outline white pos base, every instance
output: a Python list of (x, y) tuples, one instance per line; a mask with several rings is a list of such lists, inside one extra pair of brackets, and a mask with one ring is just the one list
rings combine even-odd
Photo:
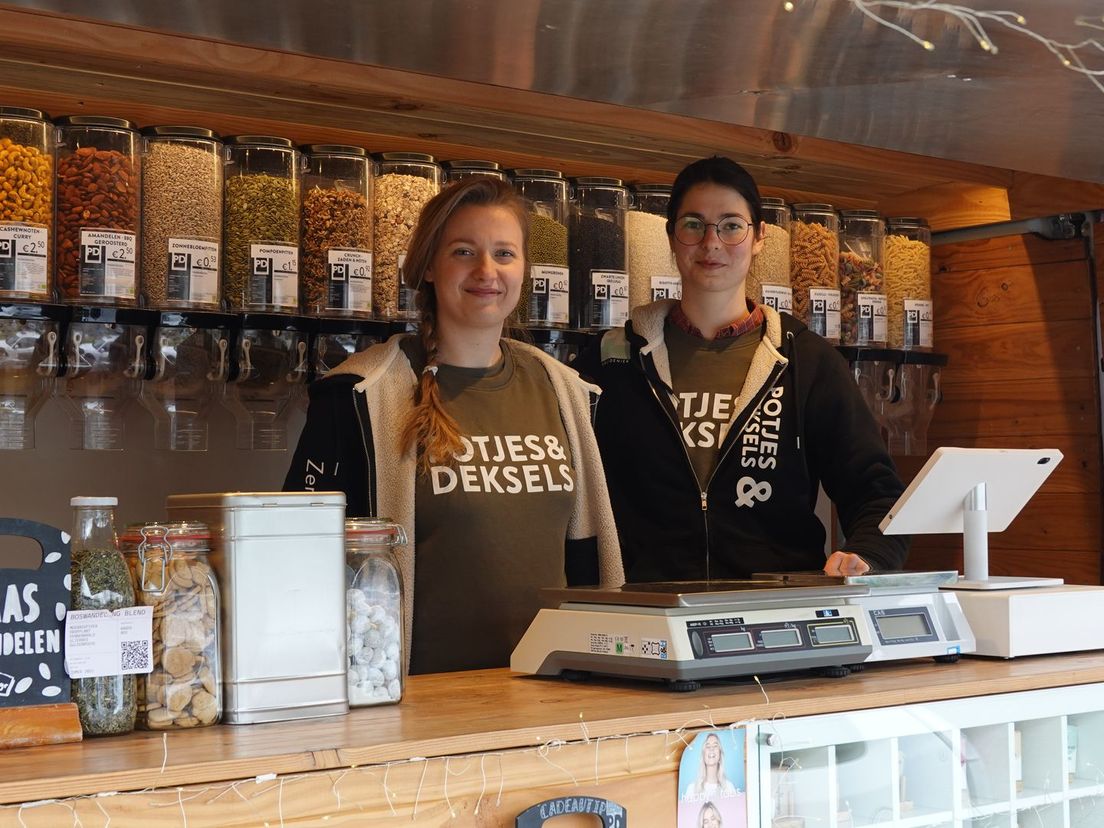
[(957, 597), (976, 640), (975, 655), (1009, 658), (1032, 655), (1099, 649), (1104, 649), (1104, 586), (1064, 585), (1029, 589), (989, 590), (957, 590)]

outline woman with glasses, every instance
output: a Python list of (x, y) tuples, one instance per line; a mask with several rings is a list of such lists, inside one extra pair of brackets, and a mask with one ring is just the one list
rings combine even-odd
[(424, 206), (410, 241), (402, 275), (405, 284), (416, 291), (420, 318), (417, 335), (402, 334), (354, 355), (311, 386), (307, 420), (285, 482), (285, 490), (345, 491), (348, 516), (385, 516), (402, 524), (410, 542), (399, 559), (405, 587), (404, 608), (410, 674), (504, 666), (541, 605), (539, 588), (569, 583), (619, 585), (623, 580), (615, 527), (590, 419), (591, 387), (571, 370), (535, 347), (503, 338), (503, 327), (518, 303), (524, 275), (529, 220), (526, 202), (506, 182), (471, 176), (443, 190)]
[[(624, 328), (606, 333), (599, 344), (581, 357), (576, 368), (604, 388), (594, 418), (619, 533), (628, 582), (750, 577), (755, 572), (823, 569), (829, 575), (853, 575), (876, 569), (900, 569), (907, 554), (908, 538), (882, 535), (877, 526), (904, 488), (843, 358), (828, 343), (791, 316), (749, 301), (745, 282), (752, 259), (762, 248), (764, 232), (759, 191), (749, 172), (728, 158), (714, 157), (693, 162), (677, 175), (668, 208), (667, 230), (672, 254), (682, 281), (682, 300), (663, 300), (634, 309)], [(846, 541), (825, 558), (825, 530), (815, 511), (819, 485), (835, 503)]]

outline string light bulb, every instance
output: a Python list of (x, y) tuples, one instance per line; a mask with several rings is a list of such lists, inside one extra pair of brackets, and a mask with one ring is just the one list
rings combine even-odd
[[(965, 5), (927, 0), (845, 0), (854, 8), (883, 27), (888, 28), (911, 40), (927, 51), (935, 51), (935, 43), (918, 36), (909, 29), (883, 16), (883, 9), (910, 12), (934, 12), (956, 19), (972, 36), (980, 49), (992, 55), (997, 55), (1000, 49), (987, 32), (986, 25), (999, 25), (1036, 41), (1053, 54), (1061, 66), (1084, 76), (1100, 91), (1104, 93), (1104, 69), (1090, 69), (1082, 58), (1083, 53), (1104, 62), (1104, 42), (1092, 37), (1076, 43), (1061, 42), (1028, 28), (1026, 18), (1017, 12), (1005, 10), (977, 10)], [(1104, 31), (1104, 15), (1075, 17), (1074, 24), (1079, 27)], [(794, 11), (797, 4), (791, 0), (784, 0), (783, 9), (788, 12)]]

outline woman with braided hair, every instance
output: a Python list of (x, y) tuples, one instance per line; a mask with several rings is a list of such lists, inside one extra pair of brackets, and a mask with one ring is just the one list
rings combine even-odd
[(385, 516), (402, 524), (411, 542), (398, 559), (404, 579), (409, 672), (420, 673), (503, 666), (540, 606), (539, 588), (569, 584), (621, 584), (623, 578), (616, 532), (590, 416), (591, 385), (539, 349), (503, 337), (503, 328), (518, 302), (524, 276), (528, 221), (526, 204), (507, 183), (472, 176), (446, 188), (424, 207), (409, 244), (402, 279), (416, 292), (421, 321), (417, 335), (400, 334), (351, 357), (311, 386), (309, 414), (285, 483), (286, 490), (344, 491), (349, 516)]

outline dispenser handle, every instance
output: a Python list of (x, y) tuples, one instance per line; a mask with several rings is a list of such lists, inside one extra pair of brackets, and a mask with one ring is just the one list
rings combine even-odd
[(254, 374), (254, 370), (251, 360), (251, 351), (252, 341), (243, 334), (240, 348), (239, 369), (237, 379), (238, 383), (252, 378)]
[(286, 379), (289, 383), (298, 384), (305, 382), (309, 366), (307, 341), (300, 339), (296, 345), (296, 351), (298, 355), (298, 362), (294, 368), (287, 374)]
[(217, 367), (207, 373), (207, 380), (215, 382), (222, 382), (227, 380), (229, 369), (227, 356), (229, 344), (227, 337), (220, 337), (217, 343), (219, 354)]
[(929, 392), (929, 409), (933, 409), (944, 398), (941, 389), (941, 372), (935, 369), (931, 375), (931, 380), (932, 388)]
[(46, 377), (55, 376), (60, 366), (60, 350), (58, 346), (58, 341), (59, 337), (57, 331), (48, 331), (45, 338), (48, 348), (47, 353), (43, 360), (37, 365), (36, 372), (39, 376)]
[(159, 346), (157, 350), (155, 360), (155, 371), (152, 380), (157, 381), (162, 380), (165, 376), (167, 372), (167, 358), (165, 354), (165, 348), (167, 344), (167, 338), (162, 335), (159, 339)]
[(132, 379), (141, 379), (145, 372), (145, 351), (146, 337), (142, 334), (137, 334), (135, 338), (136, 351), (134, 360), (131, 364), (124, 372), (126, 376)]
[(880, 389), (876, 393), (878, 399), (884, 401), (891, 403), (897, 402), (900, 397), (900, 391), (895, 381), (896, 373), (895, 367), (886, 369), (886, 381)]

